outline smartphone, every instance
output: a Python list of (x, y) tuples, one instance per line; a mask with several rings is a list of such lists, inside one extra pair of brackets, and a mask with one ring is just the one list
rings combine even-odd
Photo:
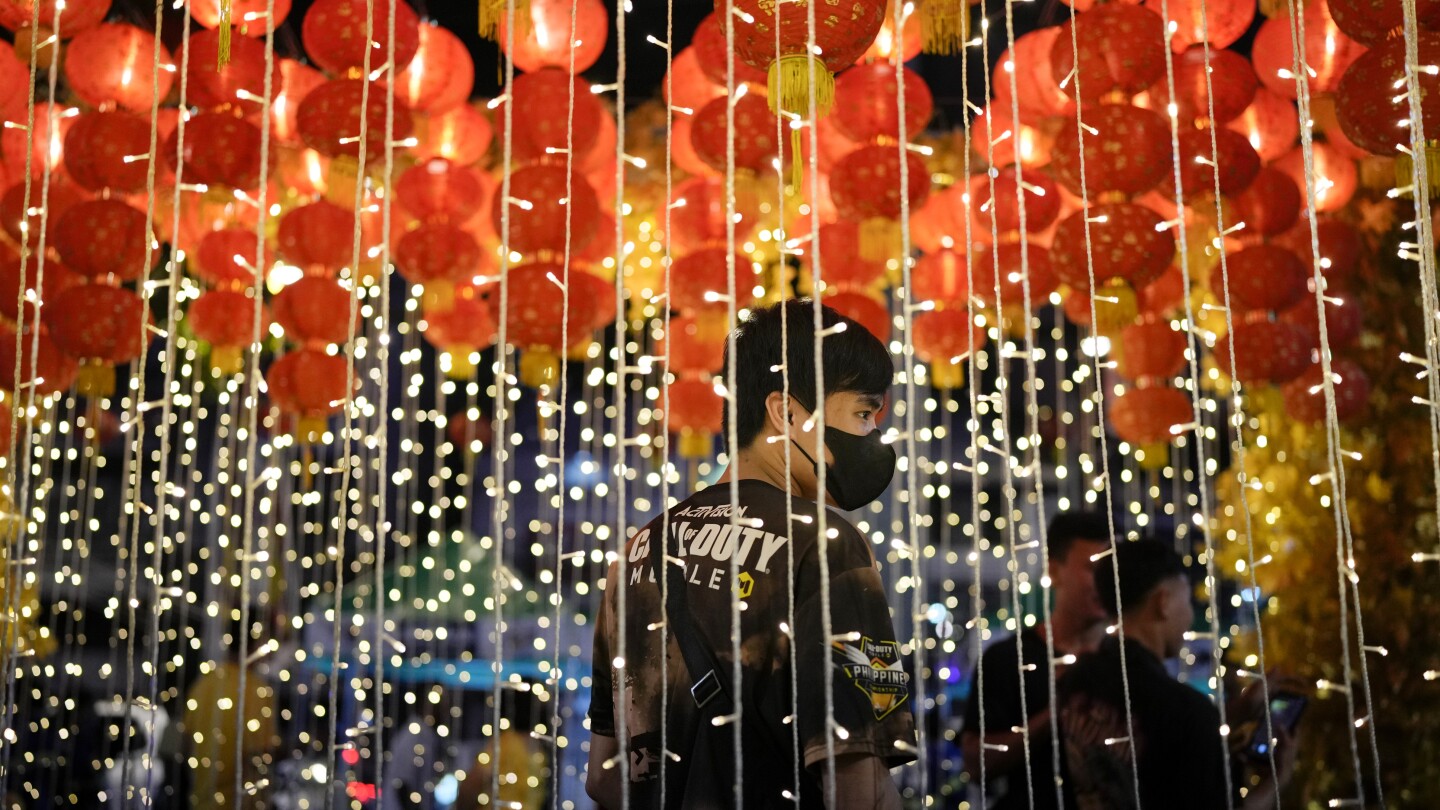
[[(1293, 733), (1297, 727), (1306, 707), (1308, 700), (1304, 695), (1283, 691), (1272, 694), (1270, 703), (1271, 729), (1284, 729), (1288, 733)], [(1267, 733), (1267, 726), (1262, 719), (1255, 732), (1248, 750), (1254, 757), (1264, 757), (1270, 755), (1271, 739)]]

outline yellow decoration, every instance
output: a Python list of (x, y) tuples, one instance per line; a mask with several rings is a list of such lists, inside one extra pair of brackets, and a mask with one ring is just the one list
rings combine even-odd
[(470, 347), (460, 346), (458, 347), (449, 347), (443, 352), (441, 361), (442, 369), (447, 378), (458, 380), (466, 380), (472, 378), (476, 371), (476, 364), (471, 357), (475, 350)]
[(519, 361), (519, 378), (525, 386), (536, 388), (553, 383), (557, 379), (559, 362), (556, 353), (547, 347), (533, 347), (522, 352)]
[(231, 62), (231, 49), (233, 0), (220, 0), (218, 33), (219, 37), (217, 52), (217, 69), (222, 70)]
[[(807, 54), (791, 54), (779, 57), (769, 67), (767, 79), (768, 98), (771, 111), (777, 114), (789, 114), (808, 121), (811, 116), (811, 79), (814, 75), (814, 115), (816, 119), (826, 117), (834, 104), (835, 79), (820, 58)], [(797, 189), (803, 187), (802, 130), (792, 128), (792, 186)]]
[(115, 387), (115, 371), (113, 367), (96, 360), (83, 360), (80, 365), (77, 380), (77, 389), (82, 396), (93, 398), (107, 398), (113, 395)]
[(455, 300), (455, 284), (451, 281), (442, 279), (423, 283), (422, 305), (425, 311), (448, 312), (454, 308)]
[(943, 390), (952, 390), (960, 388), (964, 385), (967, 361), (963, 360), (957, 362), (947, 359), (930, 365), (930, 378), (933, 385), (937, 388)]
[[(1440, 195), (1440, 141), (1427, 139), (1426, 146), (1427, 193), (1433, 199)], [(1402, 153), (1394, 159), (1395, 189), (1412, 189), (1410, 192), (1403, 192), (1399, 195), (1406, 198), (1413, 198), (1413, 188), (1415, 184), (1415, 165), (1413, 155)]]
[(1093, 297), (1095, 312), (1095, 331), (1099, 334), (1114, 338), (1118, 336), (1123, 328), (1133, 323), (1138, 316), (1138, 305), (1135, 293), (1128, 283), (1118, 278), (1106, 283)]
[(1169, 461), (1169, 444), (1164, 442), (1143, 444), (1136, 448), (1135, 454), (1141, 468), (1148, 471), (1162, 471)]
[(859, 250), (862, 258), (873, 262), (884, 261), (899, 254), (901, 237), (901, 227), (897, 221), (886, 218), (870, 218), (862, 221), (859, 227)]
[(687, 428), (681, 431), (679, 438), (679, 450), (681, 457), (689, 459), (702, 459), (707, 458), (711, 455), (713, 448), (713, 437), (709, 434), (697, 432)]
[(327, 169), (324, 195), (326, 200), (347, 209), (353, 209), (355, 205), (355, 195), (360, 173), (359, 163), (356, 158), (342, 155), (332, 158)]
[(481, 37), (505, 45), (500, 40), (501, 27), (507, 16), (509, 2), (513, 2), (514, 18), (517, 23), (515, 34), (517, 38), (528, 33), (529, 22), (531, 17), (529, 0), (479, 0), (479, 19), (478, 32)]
[(970, 35), (970, 9), (967, 0), (926, 0), (920, 10), (922, 17), (922, 52), (926, 54), (949, 55), (960, 53)]
[(239, 346), (216, 346), (211, 348), (210, 363), (212, 369), (222, 376), (231, 376), (241, 373), (244, 369), (245, 354), (243, 348)]
[(328, 425), (328, 420), (322, 416), (302, 416), (296, 421), (295, 437), (301, 443), (307, 445), (321, 442)]

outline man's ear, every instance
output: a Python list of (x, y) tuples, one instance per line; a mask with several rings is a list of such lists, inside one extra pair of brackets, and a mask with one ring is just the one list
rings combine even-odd
[(792, 420), (792, 415), (785, 405), (785, 398), (781, 392), (773, 391), (766, 398), (765, 403), (768, 427), (776, 434), (782, 435), (788, 433), (788, 426)]

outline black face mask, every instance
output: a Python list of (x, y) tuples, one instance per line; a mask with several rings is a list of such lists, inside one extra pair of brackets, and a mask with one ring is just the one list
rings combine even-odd
[[(825, 473), (825, 489), (839, 509), (848, 511), (858, 509), (874, 501), (888, 488), (897, 466), (897, 455), (893, 445), (882, 441), (882, 434), (879, 428), (866, 435), (857, 435), (826, 425), (823, 441), (834, 459), (833, 463), (827, 463)], [(819, 464), (801, 445), (792, 438), (794, 444), (819, 473)]]

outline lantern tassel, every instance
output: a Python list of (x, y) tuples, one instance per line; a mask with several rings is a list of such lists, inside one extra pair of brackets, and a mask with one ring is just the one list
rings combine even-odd
[(969, 4), (964, 0), (927, 0), (922, 7), (922, 52), (926, 54), (949, 55), (961, 52), (970, 34), (970, 21)]
[(115, 371), (113, 367), (96, 360), (84, 360), (80, 365), (77, 378), (78, 384), (78, 391), (84, 396), (95, 399), (110, 397), (114, 394), (115, 386)]
[[(1425, 160), (1427, 168), (1427, 193), (1432, 200), (1440, 196), (1440, 141), (1428, 140), (1426, 144)], [(1400, 189), (1410, 188), (1414, 185), (1415, 164), (1413, 155), (1401, 153), (1394, 161), (1395, 186)], [(1400, 193), (1402, 197), (1411, 198), (1413, 193)]]
[[(508, 4), (512, 0), (479, 0), (479, 34), (483, 38), (499, 42), (502, 25), (506, 17)], [(523, 32), (528, 33), (527, 24), (531, 18), (529, 0), (514, 0), (514, 13), (517, 20), (517, 35)]]
[(521, 355), (519, 362), (519, 376), (521, 381), (525, 386), (538, 389), (542, 386), (554, 383), (558, 376), (559, 360), (555, 352), (544, 347), (535, 347), (526, 350)]
[(859, 228), (859, 250), (861, 258), (867, 261), (878, 262), (886, 261), (898, 252), (900, 237), (900, 227), (898, 222), (882, 217), (875, 217), (861, 221)]
[(219, 15), (217, 59), (217, 69), (222, 70), (231, 62), (231, 48), (233, 0), (221, 0), (219, 8)]
[[(819, 58), (803, 54), (783, 55), (770, 64), (767, 77), (768, 100), (771, 111), (777, 115), (788, 114), (807, 121), (810, 111), (810, 89), (813, 62), (816, 119), (828, 115), (834, 100), (834, 76)], [(804, 173), (801, 152), (802, 140), (800, 130), (792, 126), (791, 133), (792, 161), (792, 187), (798, 192), (802, 186)]]

